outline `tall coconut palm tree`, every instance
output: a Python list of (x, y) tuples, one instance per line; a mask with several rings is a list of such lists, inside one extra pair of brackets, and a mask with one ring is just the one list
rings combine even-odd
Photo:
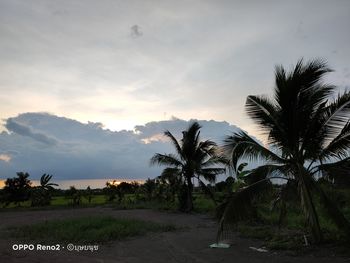
[(224, 173), (226, 169), (216, 166), (223, 160), (217, 155), (216, 144), (211, 140), (200, 141), (200, 130), (201, 126), (196, 122), (192, 122), (189, 126), (187, 130), (182, 132), (183, 136), (181, 140), (177, 141), (175, 137), (168, 131), (164, 132), (165, 136), (170, 139), (176, 150), (176, 154), (162, 154), (158, 153), (153, 156), (150, 161), (151, 165), (157, 164), (167, 166), (162, 172), (161, 176), (166, 177), (177, 177), (182, 185), (181, 189), (185, 189), (185, 201), (182, 210), (189, 212), (193, 210), (193, 198), (192, 194), (193, 190), (193, 186), (192, 179), (195, 178), (202, 182), (202, 178), (210, 182), (214, 182), (216, 178), (216, 175)]
[(318, 194), (329, 215), (340, 228), (350, 234), (350, 224), (332, 201), (327, 196), (316, 182), (317, 177), (321, 176), (332, 169), (349, 163), (350, 131), (350, 92), (346, 91), (334, 98), (335, 87), (324, 83), (323, 78), (330, 70), (325, 62), (319, 59), (312, 60), (306, 63), (301, 58), (292, 71), (288, 72), (281, 66), (277, 66), (275, 72), (275, 80), (274, 97), (271, 99), (265, 96), (248, 96), (245, 107), (247, 113), (267, 136), (267, 143), (270, 147), (265, 147), (244, 132), (238, 132), (226, 138), (225, 147), (233, 167), (237, 167), (241, 159), (260, 160), (266, 160), (265, 164), (254, 169), (249, 173), (251, 177), (257, 176), (260, 180), (232, 194), (225, 204), (220, 225), (245, 218), (249, 213), (245, 213), (250, 204), (253, 197), (258, 193), (259, 185), (273, 178), (280, 178), (289, 182), (282, 189), (288, 190), (290, 185), (297, 192), (302, 209), (315, 242), (320, 242), (323, 238), (313, 195)]

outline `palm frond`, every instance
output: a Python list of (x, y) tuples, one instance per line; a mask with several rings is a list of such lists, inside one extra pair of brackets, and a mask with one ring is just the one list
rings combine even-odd
[(253, 176), (261, 177), (258, 175), (264, 175), (264, 177), (271, 178), (282, 177), (286, 179), (287, 181), (289, 178), (290, 169), (289, 165), (281, 164), (283, 165), (275, 164), (264, 164), (266, 165), (262, 165), (254, 169), (250, 170), (249, 175), (255, 177)]
[(333, 157), (339, 158), (340, 157), (345, 157), (349, 155), (350, 143), (350, 121), (348, 121), (343, 128), (339, 134), (339, 135), (334, 138), (322, 151), (319, 155), (319, 158), (323, 160), (326, 159)]
[(40, 182), (41, 186), (44, 186), (51, 180), (52, 176), (52, 175), (47, 174), (43, 174), (40, 179)]
[(209, 158), (203, 162), (202, 161), (201, 166), (205, 168), (206, 167), (216, 165), (225, 165), (223, 166), (229, 165), (230, 161), (224, 156), (217, 156), (217, 155)]
[(277, 178), (287, 180), (291, 179), (289, 177), (290, 172), (289, 167), (288, 165), (283, 165), (265, 164), (267, 165), (262, 165), (256, 168), (249, 171), (248, 172), (245, 176), (245, 180), (248, 184), (252, 184), (261, 180), (266, 179), (270, 179)]
[(203, 141), (198, 144), (197, 150), (203, 151), (203, 152), (208, 154), (210, 155), (214, 155), (216, 154), (216, 150), (217, 144), (214, 142), (210, 140), (205, 140), (207, 141)]
[(200, 161), (201, 163), (208, 158), (215, 157), (217, 156), (217, 152), (216, 144), (213, 142), (209, 140), (206, 141), (202, 142), (201, 142), (193, 149), (194, 153), (193, 151), (192, 159), (199, 163)]
[(252, 202), (253, 198), (257, 196), (261, 193), (262, 189), (260, 185), (265, 183), (267, 179), (265, 179), (244, 188), (239, 189), (237, 192), (233, 192), (227, 197), (225, 201), (220, 204), (217, 208), (217, 217), (220, 219), (219, 222), (217, 237), (217, 241), (219, 239), (225, 229), (225, 226), (235, 224), (240, 221), (248, 219), (252, 217), (253, 211)]
[(285, 160), (263, 146), (256, 141), (247, 134), (243, 131), (236, 133), (232, 136), (228, 136), (225, 140), (224, 149), (230, 158), (233, 166), (234, 170), (237, 170), (237, 164), (240, 159), (246, 158), (253, 161), (260, 159), (264, 159), (268, 161), (279, 163), (284, 163)]
[(217, 175), (222, 174), (226, 172), (226, 169), (224, 168), (201, 168), (203, 169), (199, 169), (195, 172), (199, 175), (200, 175), (205, 179), (212, 183), (215, 182), (216, 178)]
[(310, 116), (310, 120), (307, 123), (306, 129), (302, 133), (301, 138), (302, 136), (302, 142), (300, 152), (305, 160), (311, 160), (317, 158), (322, 150), (324, 140), (325, 136), (325, 130), (323, 127), (323, 117), (325, 106), (327, 102), (325, 102), (320, 105), (314, 113)]
[(337, 99), (331, 103), (327, 106), (324, 112), (324, 121), (323, 125), (326, 130), (325, 136), (327, 140), (332, 140), (341, 133), (341, 131), (344, 127), (344, 123), (348, 123), (350, 116), (350, 92), (348, 91), (341, 94), (343, 95), (339, 94)]
[(40, 186), (45, 189), (53, 189), (53, 186), (58, 186), (58, 184), (54, 183), (49, 183), (50, 179), (51, 181), (52, 175), (47, 174), (43, 174), (40, 179)]
[(175, 167), (179, 167), (182, 166), (182, 162), (173, 154), (161, 154), (157, 153), (151, 158), (150, 163), (152, 165), (167, 165)]
[(292, 100), (297, 98), (297, 94), (301, 94), (300, 99), (306, 99), (309, 103), (312, 102), (312, 108), (321, 104), (324, 100), (327, 97), (331, 94), (333, 87), (322, 84), (322, 79), (324, 75), (332, 71), (324, 60), (320, 59), (315, 59), (305, 63), (303, 59), (300, 59), (297, 63), (292, 71), (287, 74), (283, 67), (284, 66), (277, 66), (275, 70), (275, 77), (276, 81), (275, 92), (275, 100), (279, 106), (286, 105), (287, 100)]
[(322, 171), (323, 177), (327, 177), (333, 178), (338, 176), (342, 177), (345, 176), (349, 176), (350, 162), (350, 157), (347, 157), (347, 158), (340, 160), (336, 162), (328, 163), (322, 163), (318, 165), (313, 167), (310, 171), (311, 174), (315, 174)]
[(169, 138), (172, 143), (174, 146), (178, 155), (180, 156), (182, 155), (182, 151), (181, 147), (179, 143), (176, 139), (172, 134), (171, 132), (167, 130), (167, 131), (164, 132), (164, 135)]
[(172, 179), (172, 177), (177, 177), (181, 176), (181, 169), (177, 168), (174, 168), (168, 167), (164, 169), (159, 177), (165, 179)]
[(195, 148), (199, 148), (200, 140), (200, 130), (198, 130), (198, 131), (193, 142), (193, 144)]
[(198, 123), (199, 122), (194, 122), (192, 123), (191, 123), (186, 131), (183, 131), (182, 146), (182, 157), (186, 160), (191, 160), (195, 154), (198, 147), (199, 135), (199, 131), (201, 127)]
[(260, 96), (248, 96), (246, 102), (245, 106), (247, 114), (256, 122), (263, 131), (269, 135), (269, 139), (272, 144), (278, 142), (285, 137), (285, 132), (284, 128), (280, 125), (280, 121), (278, 117), (278, 109), (273, 105), (271, 101), (264, 97)]
[[(282, 137), (275, 137), (283, 151), (287, 154), (298, 155), (305, 135), (308, 129), (314, 115), (318, 108), (327, 101), (327, 97), (333, 92), (334, 86), (323, 84), (322, 79), (325, 74), (331, 71), (327, 66), (325, 62), (319, 59), (312, 60), (305, 64), (302, 58), (296, 65), (293, 71), (287, 74), (282, 67), (276, 68), (276, 80), (275, 97), (277, 104), (276, 106), (279, 110), (277, 115), (279, 123), (285, 132)], [(277, 129), (271, 130), (278, 135)]]
[(241, 173), (243, 170), (248, 164), (249, 163), (241, 163), (238, 167), (236, 173)]

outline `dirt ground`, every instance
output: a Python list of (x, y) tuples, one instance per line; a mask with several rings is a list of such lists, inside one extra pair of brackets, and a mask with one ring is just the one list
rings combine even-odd
[(61, 251), (14, 251), (11, 246), (22, 242), (17, 240), (10, 240), (0, 236), (0, 262), (24, 262), (28, 263), (35, 262), (74, 262), (87, 263), (91, 262), (102, 263), (116, 262), (127, 263), (172, 263), (179, 262), (198, 263), (215, 262), (219, 263), (232, 262), (280, 262), (296, 262), (300, 263), (313, 262), (321, 263), (326, 262), (350, 262), (350, 258), (338, 256), (327, 250), (319, 250), (298, 256), (286, 251), (277, 251), (259, 252), (251, 249), (250, 247), (260, 248), (262, 241), (241, 238), (234, 234), (231, 240), (232, 246), (228, 249), (213, 249), (208, 246), (215, 242), (216, 224), (212, 219), (204, 215), (171, 213), (148, 210), (115, 210), (111, 208), (98, 207), (94, 208), (68, 209), (61, 210), (0, 212), (0, 228), (12, 225), (29, 224), (51, 219), (69, 218), (94, 215), (109, 215), (121, 218), (134, 218), (165, 223), (171, 223), (183, 227), (180, 231), (152, 234), (144, 236), (130, 238), (126, 240), (113, 242), (109, 244), (101, 244), (97, 251), (68, 251), (65, 244), (60, 244)]

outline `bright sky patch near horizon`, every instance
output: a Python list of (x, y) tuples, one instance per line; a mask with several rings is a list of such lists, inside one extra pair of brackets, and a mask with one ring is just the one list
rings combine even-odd
[(173, 116), (183, 119), (225, 120), (240, 127), (258, 137), (256, 130), (244, 112), (245, 99), (249, 95), (270, 94), (274, 83), (274, 66), (278, 63), (290, 68), (301, 57), (308, 59), (318, 57), (326, 59), (335, 72), (330, 75), (328, 80), (343, 89), (350, 85), (350, 33), (350, 1), (303, 1), (104, 1), (67, 1), (38, 1), (0, 0), (0, 110), (3, 120), (27, 112), (46, 112), (84, 122), (100, 122), (112, 130), (133, 129), (135, 125), (168, 119)]

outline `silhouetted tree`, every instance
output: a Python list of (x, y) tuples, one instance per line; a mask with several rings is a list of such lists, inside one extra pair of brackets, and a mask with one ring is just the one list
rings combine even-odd
[(71, 187), (67, 190), (66, 191), (66, 198), (70, 199), (73, 206), (79, 206), (81, 204), (81, 200), (82, 196), (81, 191), (80, 191), (74, 187), (76, 186), (69, 186)]
[(118, 193), (116, 182), (116, 180), (115, 179), (112, 183), (110, 182), (106, 182), (106, 186), (107, 187), (103, 188), (103, 192), (106, 196), (107, 201), (110, 202), (111, 202), (116, 199), (116, 197)]
[(148, 178), (145, 182), (145, 183), (140, 186), (138, 191), (139, 199), (147, 200), (148, 201), (153, 200), (155, 192), (156, 186), (155, 180), (153, 179)]
[(5, 205), (6, 206), (7, 206), (12, 202), (13, 202), (18, 205), (20, 205), (20, 201), (21, 202), (29, 200), (30, 194), (31, 183), (29, 179), (27, 178), (30, 176), (28, 173), (18, 172), (16, 177), (12, 178), (8, 178), (5, 182), (5, 185), (3, 191), (3, 197)]
[(225, 172), (225, 168), (218, 168), (216, 165), (222, 162), (221, 158), (217, 156), (216, 145), (215, 143), (209, 140), (204, 141), (200, 141), (199, 135), (201, 126), (196, 122), (192, 122), (186, 131), (183, 131), (183, 137), (179, 143), (172, 134), (168, 130), (164, 134), (173, 144), (177, 154), (155, 154), (151, 159), (151, 164), (169, 166), (163, 170), (161, 177), (165, 178), (175, 177), (177, 180), (182, 182), (182, 186), (178, 196), (183, 197), (185, 189), (186, 200), (180, 209), (184, 211), (189, 212), (193, 210), (193, 186), (192, 179), (195, 178), (199, 181), (203, 178), (211, 182), (215, 181), (217, 175)]
[(315, 60), (305, 63), (301, 59), (292, 71), (287, 73), (282, 66), (277, 66), (275, 74), (276, 82), (273, 101), (264, 96), (248, 96), (246, 103), (246, 109), (248, 114), (268, 136), (268, 147), (263, 146), (243, 131), (234, 133), (225, 140), (225, 147), (234, 168), (238, 166), (239, 160), (243, 158), (266, 160), (266, 163), (250, 171), (249, 177), (258, 179), (253, 183), (232, 194), (231, 198), (227, 201), (221, 221), (221, 226), (226, 223), (245, 219), (252, 199), (262, 190), (261, 185), (273, 178), (282, 178), (288, 182), (283, 189), (287, 190), (294, 189), (294, 193), (299, 196), (300, 204), (315, 242), (321, 242), (322, 236), (319, 219), (315, 206), (314, 194), (317, 194), (329, 215), (337, 225), (341, 229), (350, 235), (350, 224), (334, 203), (316, 182), (317, 175), (321, 176), (332, 169), (349, 163), (350, 131), (350, 92), (347, 91), (338, 95), (334, 100), (334, 86), (326, 84), (321, 80), (325, 74), (331, 71), (323, 61)]
[(84, 196), (88, 201), (89, 204), (91, 204), (92, 199), (94, 195), (94, 194), (91, 188), (90, 187), (89, 185), (84, 192)]
[(30, 196), (31, 202), (31, 206), (41, 206), (50, 205), (50, 204), (52, 197), (53, 186), (58, 186), (58, 184), (53, 183), (49, 183), (52, 177), (52, 175), (47, 174), (43, 174), (40, 179), (40, 186), (32, 187), (31, 190)]

